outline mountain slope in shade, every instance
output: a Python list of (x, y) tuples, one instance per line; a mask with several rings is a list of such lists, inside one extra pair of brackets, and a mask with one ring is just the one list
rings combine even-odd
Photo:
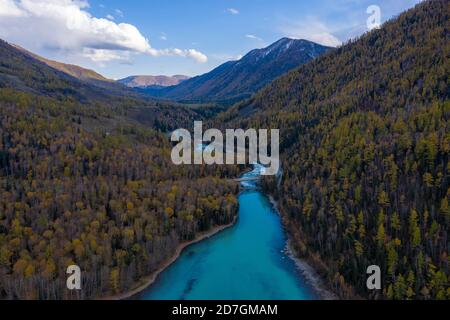
[(186, 80), (190, 78), (190, 77), (182, 75), (166, 76), (161, 75), (157, 76), (145, 75), (140, 75), (136, 76), (130, 76), (126, 78), (118, 80), (116, 81), (129, 87), (136, 88), (160, 87), (164, 87), (173, 86), (177, 85)]
[(253, 50), (238, 61), (230, 61), (225, 63), (208, 73), (187, 80), (176, 86), (166, 88), (159, 90), (148, 90), (147, 92), (152, 95), (169, 99), (188, 101), (236, 101), (245, 98), (249, 96), (284, 73), (310, 61), (330, 49), (330, 48), (305, 40), (296, 40), (287, 38), (283, 38), (266, 48)]

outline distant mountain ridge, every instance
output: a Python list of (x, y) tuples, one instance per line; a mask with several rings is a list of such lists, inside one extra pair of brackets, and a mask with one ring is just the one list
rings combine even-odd
[(134, 76), (130, 76), (123, 79), (117, 80), (117, 82), (121, 83), (129, 87), (136, 88), (161, 87), (166, 87), (173, 86), (177, 85), (186, 80), (190, 78), (190, 77), (183, 75), (166, 76), (162, 75), (155, 76), (149, 75), (138, 75)]
[(153, 89), (145, 90), (152, 96), (181, 101), (236, 101), (248, 97), (281, 75), (299, 66), (308, 62), (332, 48), (327, 47), (305, 40), (299, 40), (287, 38), (283, 38), (265, 48), (252, 50), (240, 60), (226, 62), (210, 72), (187, 80), (175, 86), (157, 90)]

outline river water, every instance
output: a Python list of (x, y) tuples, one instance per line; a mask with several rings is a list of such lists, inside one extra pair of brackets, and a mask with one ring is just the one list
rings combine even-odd
[[(210, 238), (187, 247), (173, 264), (160, 274), (155, 282), (140, 295), (140, 299), (149, 300), (292, 300), (316, 299), (318, 297), (297, 268), (295, 263), (286, 252), (287, 239), (279, 216), (271, 204), (267, 196), (257, 189), (254, 181), (246, 181), (241, 183), (248, 189), (239, 194), (239, 217), (236, 225)], [(261, 166), (255, 165), (253, 172), (246, 173), (243, 177), (252, 177), (260, 174)]]

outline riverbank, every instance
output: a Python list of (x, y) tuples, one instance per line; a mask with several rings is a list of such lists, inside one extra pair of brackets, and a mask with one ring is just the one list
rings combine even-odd
[[(286, 246), (286, 251), (289, 256), (295, 263), (298, 269), (302, 274), (307, 281), (319, 296), (322, 300), (338, 300), (338, 297), (334, 293), (327, 289), (322, 279), (318, 273), (303, 259), (298, 258), (294, 251), (291, 238), (283, 223), (288, 240)], [(278, 202), (274, 199), (272, 195), (268, 195), (270, 202), (276, 211), (280, 216), (279, 206)]]
[[(278, 277), (279, 281), (271, 288), (278, 297), (305, 299), (314, 297), (329, 300), (338, 298), (323, 286), (322, 278), (310, 264), (301, 259), (296, 258), (292, 239), (281, 216), (278, 203), (269, 194), (263, 194), (257, 187), (254, 192), (240, 192), (240, 201), (242, 206), (239, 212), (230, 224), (222, 226), (217, 226), (206, 232), (198, 234), (194, 240), (177, 245), (174, 255), (162, 262), (159, 268), (150, 275), (140, 280), (133, 289), (119, 295), (103, 298), (107, 299), (127, 299), (140, 298), (140, 293), (145, 291), (145, 298), (152, 299), (171, 299), (180, 297), (189, 298), (185, 288), (189, 288), (189, 295), (194, 299), (205, 296), (220, 296), (212, 283), (217, 283), (217, 279), (226, 274), (230, 277), (235, 277), (230, 271), (232, 267), (223, 269), (223, 257), (229, 257), (234, 263), (236, 252), (240, 252), (241, 257), (247, 257), (248, 252), (256, 253), (253, 259), (241, 259), (242, 263), (238, 264), (245, 274), (250, 274), (255, 269), (253, 261), (258, 261), (268, 269), (261, 273), (270, 281)], [(184, 249), (194, 244), (196, 249), (202, 248), (203, 243), (199, 243), (236, 224), (238, 215), (240, 217), (238, 227), (226, 234), (230, 236), (225, 245), (219, 241), (215, 244), (217, 248), (213, 252), (209, 251), (211, 244), (205, 248), (198, 250), (200, 255), (206, 255), (199, 262), (186, 257)], [(242, 292), (242, 297), (271, 297), (271, 291), (267, 290), (266, 294), (261, 294), (261, 290), (267, 282), (256, 279), (250, 281), (245, 277), (241, 280), (235, 280), (234, 286), (247, 282)], [(290, 270), (287, 278), (284, 272), (280, 272), (280, 265), (273, 265), (273, 259), (268, 258), (266, 246), (262, 251), (256, 250), (254, 245), (245, 241), (249, 239), (260, 239), (259, 243), (268, 243), (272, 246), (277, 247), (277, 243), (281, 244), (278, 250), (281, 261), (286, 261), (283, 265), (284, 270)], [(201, 281), (202, 291), (192, 294), (192, 280)], [(169, 272), (171, 280), (161, 278), (161, 282), (155, 283), (159, 275), (172, 265)], [(203, 270), (210, 270), (201, 276), (184, 273), (185, 269)], [(234, 285), (224, 281), (221, 286), (228, 297)], [(281, 219), (272, 215), (271, 210), (276, 210)], [(305, 294), (305, 287), (316, 294)], [(266, 202), (263, 198), (271, 200), (272, 208)], [(146, 291), (152, 286), (159, 288), (152, 291)], [(255, 183), (248, 182), (249, 186), (256, 187)], [(236, 240), (230, 248), (230, 239)], [(249, 172), (242, 176), (255, 176)]]
[(174, 254), (169, 258), (163, 261), (160, 267), (153, 272), (148, 276), (143, 278), (136, 286), (135, 288), (124, 293), (112, 296), (104, 297), (99, 300), (124, 300), (132, 298), (137, 295), (150, 286), (154, 283), (160, 274), (164, 271), (178, 259), (184, 249), (194, 244), (207, 239), (235, 225), (239, 216), (236, 215), (231, 223), (226, 225), (216, 226), (210, 230), (205, 232), (199, 233), (193, 240), (186, 242), (180, 243), (177, 247)]

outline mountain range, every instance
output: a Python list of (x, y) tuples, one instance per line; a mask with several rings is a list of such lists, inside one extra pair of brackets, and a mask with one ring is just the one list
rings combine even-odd
[(241, 100), (250, 96), (259, 89), (266, 85), (281, 75), (299, 66), (308, 62), (330, 50), (330, 48), (305, 40), (299, 40), (283, 38), (266, 48), (253, 50), (239, 60), (226, 62), (210, 72), (187, 80), (175, 86), (159, 89), (149, 88), (144, 91), (155, 97), (180, 101), (195, 102), (233, 102)]
[(140, 94), (144, 93), (158, 99), (170, 100), (182, 102), (198, 102), (202, 103), (215, 102), (230, 104), (249, 97), (258, 90), (286, 72), (312, 60), (331, 49), (327, 47), (305, 40), (283, 38), (265, 48), (253, 50), (239, 60), (227, 62), (205, 74), (191, 78), (183, 75), (166, 76), (140, 75), (127, 77), (116, 81), (108, 79), (95, 71), (78, 66), (55, 61), (42, 57), (19, 46), (12, 45), (24, 54), (47, 65), (52, 68), (64, 73), (85, 83), (106, 90), (118, 93), (125, 90), (123, 86), (134, 89)]

